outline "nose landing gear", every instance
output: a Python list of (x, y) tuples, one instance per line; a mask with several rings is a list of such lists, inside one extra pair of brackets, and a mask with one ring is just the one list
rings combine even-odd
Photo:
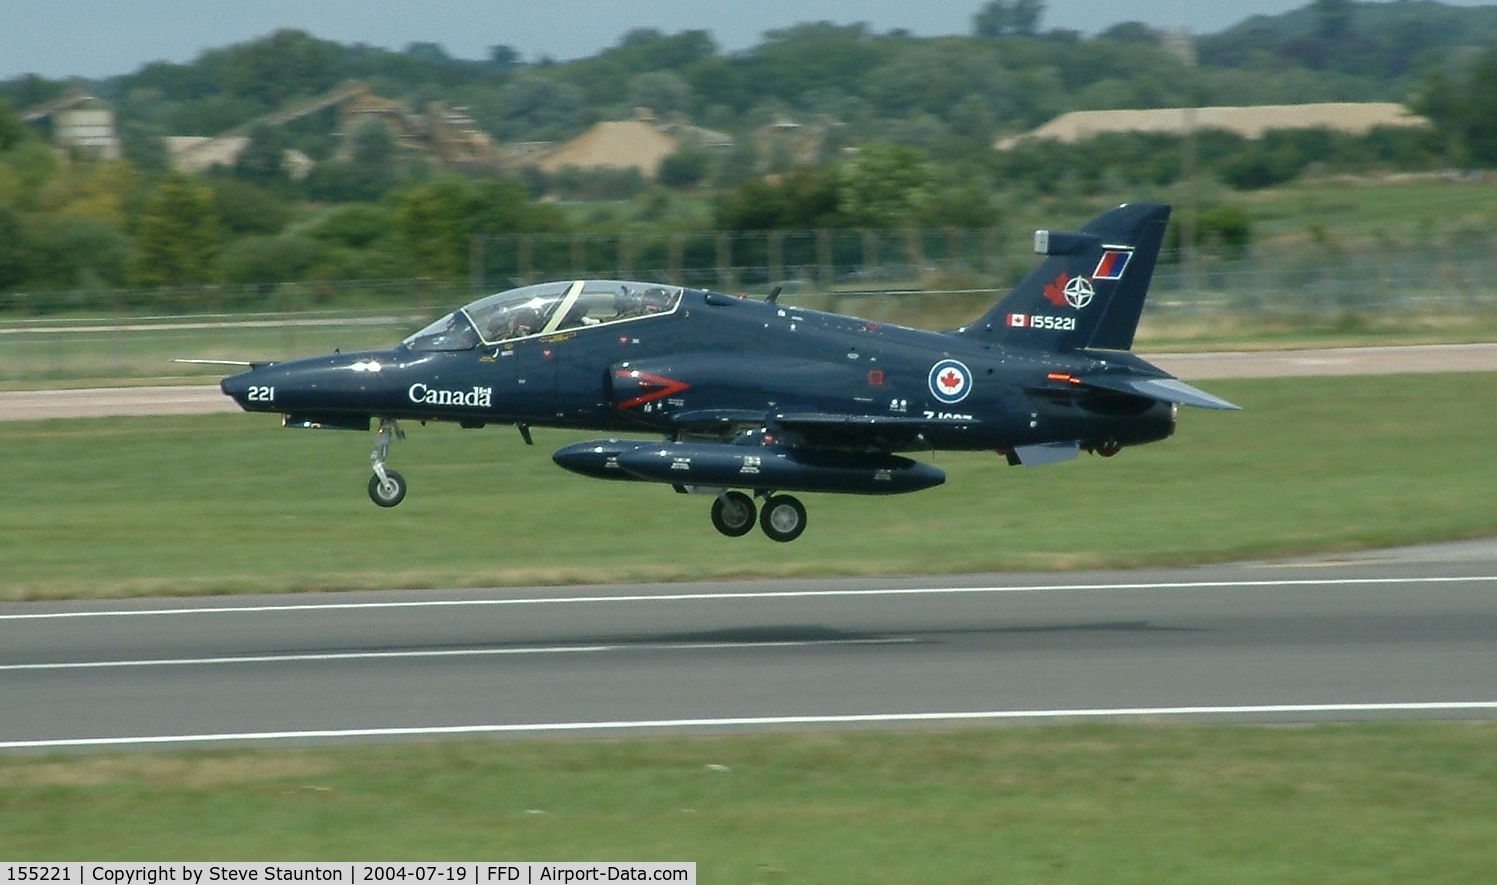
[(373, 502), (382, 507), (393, 507), (402, 502), (407, 492), (406, 482), (401, 474), (384, 466), (393, 438), (404, 441), (406, 435), (395, 420), (381, 418), (376, 442), (371, 453), (373, 473), (368, 485), (368, 493)]

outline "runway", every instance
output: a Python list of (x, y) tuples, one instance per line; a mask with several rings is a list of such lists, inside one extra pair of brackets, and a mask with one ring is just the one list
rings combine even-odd
[(466, 735), (605, 735), (805, 728), (931, 726), (1063, 719), (1289, 721), (1372, 717), (1497, 716), (1497, 543), (1472, 543), (1324, 561), (1268, 563), (1141, 572), (819, 580), (0, 605), (0, 749), (337, 741)]
[[(1492, 371), (1497, 370), (1497, 343), (1308, 350), (1144, 355), (1146, 359), (1184, 380), (1273, 377)], [(241, 411), (215, 384), (186, 386), (0, 391), (0, 421), (87, 417), (207, 414)]]

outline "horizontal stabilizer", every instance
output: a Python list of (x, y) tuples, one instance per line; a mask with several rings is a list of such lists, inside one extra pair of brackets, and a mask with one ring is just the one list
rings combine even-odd
[(1157, 400), (1208, 409), (1237, 410), (1241, 407), (1198, 389), (1175, 378), (1144, 377), (1125, 375), (1096, 375), (1079, 377), (1079, 381), (1086, 386), (1141, 396)]

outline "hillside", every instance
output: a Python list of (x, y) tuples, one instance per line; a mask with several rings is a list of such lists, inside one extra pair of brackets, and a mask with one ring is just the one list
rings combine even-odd
[[(724, 53), (705, 31), (634, 30), (595, 56), (567, 62), (525, 61), (500, 45), (483, 61), (455, 59), (435, 44), (412, 44), (403, 51), (337, 44), (292, 29), (203, 53), (189, 64), (157, 63), (99, 82), (19, 78), (0, 87), (0, 292), (423, 277), (452, 278), (471, 272), (473, 239), (551, 234), (558, 256), (580, 255), (585, 237), (620, 233), (664, 239), (703, 231), (981, 229), (998, 227), (1044, 198), (1062, 211), (1082, 200), (1176, 199), (1184, 169), (1194, 165), (1206, 181), (1201, 236), (1240, 248), (1251, 236), (1233, 197), (1315, 173), (1360, 175), (1497, 167), (1497, 54), (1479, 44), (1494, 33), (1497, 10), (1424, 3), (1363, 4), (1318, 0), (1285, 16), (1252, 19), (1197, 41), (1199, 65), (1192, 68), (1145, 25), (1124, 22), (1090, 37), (1058, 30), (931, 38), (817, 21), (771, 32), (751, 50)], [(993, 143), (1073, 111), (1376, 101), (1410, 103), (1435, 126), (1347, 133), (1314, 128), (1246, 135), (1212, 128), (1190, 144), (1172, 132), (1113, 133), (1062, 145), (1037, 141), (995, 152)], [(94, 96), (85, 113), (115, 115), (125, 163), (60, 155), (46, 114), (24, 124), (21, 113), (72, 91)], [(625, 120), (654, 143), (648, 163), (584, 168), (599, 152), (557, 147), (584, 132), (609, 141)], [(166, 144), (229, 134), (235, 139), (221, 166), (173, 172)], [(649, 118), (671, 133), (673, 149), (640, 122)]]
[[(1277, 17), (1256, 16), (1197, 42), (1202, 71), (1192, 76), (1160, 44), (1159, 35), (1137, 23), (1117, 24), (1093, 38), (1056, 30), (1029, 36), (917, 38), (902, 32), (876, 33), (865, 26), (807, 23), (771, 33), (745, 53), (723, 53), (707, 32), (632, 31), (598, 55), (563, 63), (522, 61), (501, 45), (484, 61), (453, 59), (435, 44), (412, 44), (403, 52), (334, 43), (287, 30), (252, 42), (206, 51), (190, 64), (153, 63), (131, 74), (93, 83), (63, 83), (31, 77), (0, 83), (0, 94), (16, 109), (37, 105), (79, 85), (114, 104), (127, 154), (139, 162), (160, 161), (156, 140), (164, 136), (212, 136), (354, 79), (414, 108), (436, 99), (465, 108), (484, 131), (502, 142), (554, 141), (575, 135), (597, 121), (628, 118), (641, 105), (665, 117), (676, 113), (715, 130), (744, 134), (779, 119), (835, 121), (830, 150), (876, 137), (941, 151), (958, 142), (989, 143), (994, 135), (1027, 131), (1068, 110), (1175, 107), (1189, 99), (1208, 105), (1286, 104), (1319, 101), (1406, 101), (1428, 75), (1461, 63), (1463, 47), (1485, 44), (1497, 34), (1497, 7), (1451, 7), (1436, 2), (1356, 3), (1321, 0)], [(289, 144), (318, 161), (334, 153), (335, 112), (330, 109), (289, 129)]]

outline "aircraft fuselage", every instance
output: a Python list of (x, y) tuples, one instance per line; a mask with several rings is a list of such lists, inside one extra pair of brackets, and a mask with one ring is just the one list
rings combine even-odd
[(1168, 437), (1174, 426), (1172, 405), (1143, 397), (1079, 388), (1068, 377), (1139, 370), (1148, 365), (1127, 352), (1084, 352), (1062, 355), (689, 289), (673, 313), (632, 322), (576, 328), (457, 351), (392, 350), (334, 354), (262, 366), (224, 380), (223, 389), (247, 410), (284, 413), (290, 426), (367, 427), (371, 417), (480, 424), (519, 424), (621, 432), (693, 432), (765, 421), (776, 414), (818, 414), (904, 420), (910, 432), (891, 426), (885, 450), (990, 450), (1070, 440), (1084, 448), (1143, 444)]

